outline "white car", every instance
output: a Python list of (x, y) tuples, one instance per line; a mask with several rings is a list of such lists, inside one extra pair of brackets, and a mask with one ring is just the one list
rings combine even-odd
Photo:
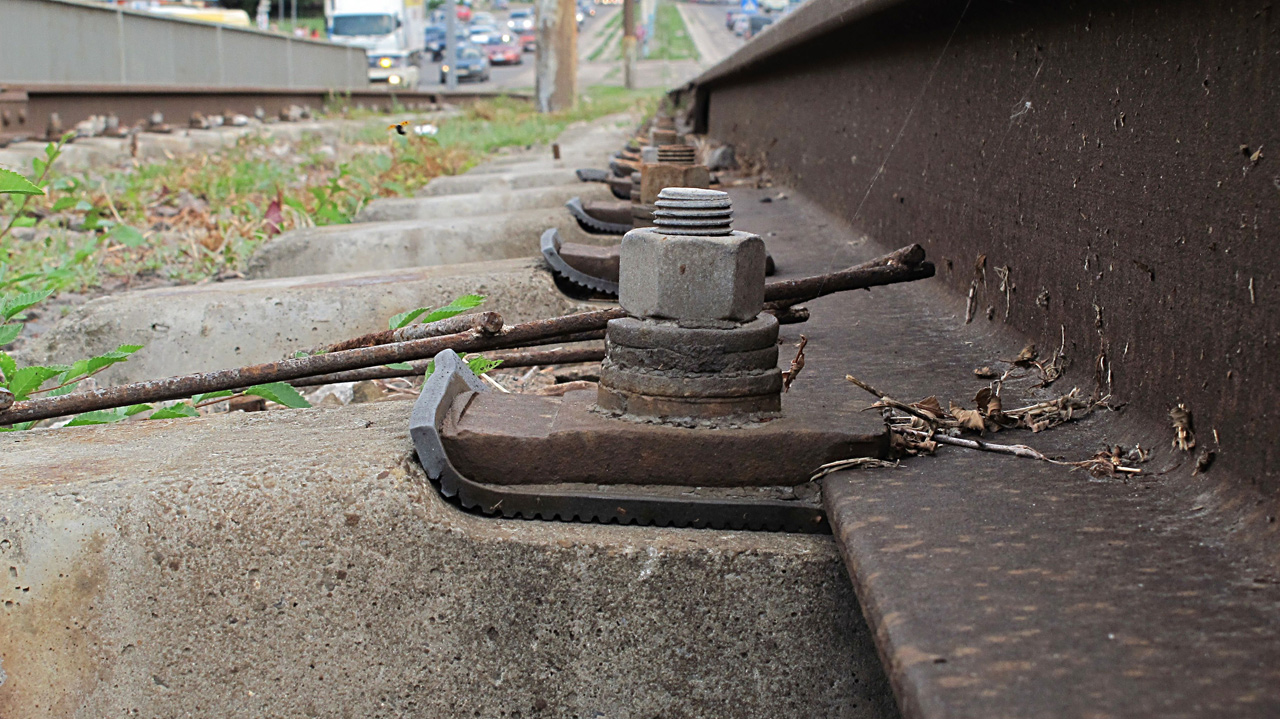
[(414, 89), (418, 86), (420, 71), (418, 65), (418, 53), (408, 51), (394, 51), (390, 52), (369, 53), (368, 75), (370, 83), (379, 84), (386, 84), (392, 87), (402, 87), (408, 89)]

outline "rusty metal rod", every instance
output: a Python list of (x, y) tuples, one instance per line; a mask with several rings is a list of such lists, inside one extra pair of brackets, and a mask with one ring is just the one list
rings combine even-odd
[(9, 409), (0, 413), (0, 426), (116, 407), (184, 398), (203, 393), (246, 388), (255, 385), (360, 369), (367, 367), (431, 358), (445, 349), (468, 352), (521, 347), (554, 338), (604, 328), (609, 320), (627, 316), (619, 307), (523, 323), (509, 327), (496, 335), (486, 336), (477, 330), (373, 347), (368, 347), (231, 369), (184, 375), (64, 395), (15, 402)]
[[(549, 350), (496, 352), (484, 354), (487, 359), (503, 361), (502, 368), (509, 368), (595, 362), (601, 361), (606, 354), (603, 344), (587, 347), (558, 348)], [(422, 376), (431, 360), (419, 360), (410, 363), (411, 369), (396, 369), (383, 366), (304, 378), (289, 382), (296, 387), (305, 387), (336, 383), (415, 376)]]
[(925, 252), (921, 246), (913, 244), (864, 263), (837, 272), (803, 278), (767, 283), (765, 290), (765, 301), (769, 303), (780, 303), (784, 306), (839, 292), (911, 281), (932, 277), (935, 272), (934, 265), (924, 261)]
[[(207, 373), (197, 373), (14, 403), (9, 409), (0, 412), (0, 426), (136, 404), (178, 399), (215, 391), (235, 390), (270, 382), (280, 382), (383, 365), (431, 358), (444, 349), (471, 352), (532, 346), (552, 342), (564, 342), (577, 334), (604, 330), (609, 320), (628, 316), (620, 307), (528, 322), (508, 327), (496, 335), (485, 335), (477, 330), (384, 345), (360, 348)], [(933, 264), (922, 261), (923, 251), (915, 244), (863, 264), (833, 273), (766, 285), (766, 301), (797, 302), (835, 292), (915, 280), (933, 275)]]
[(486, 335), (495, 335), (503, 328), (503, 320), (500, 314), (492, 311), (460, 315), (425, 324), (415, 324), (397, 329), (389, 329), (352, 338), (317, 348), (306, 350), (306, 354), (334, 352), (459, 333), (474, 329)]

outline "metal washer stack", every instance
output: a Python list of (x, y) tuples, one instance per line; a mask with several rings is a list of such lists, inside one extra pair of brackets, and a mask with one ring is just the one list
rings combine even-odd
[(655, 214), (656, 227), (632, 230), (624, 238), (621, 251), (619, 302), (632, 317), (610, 321), (607, 332), (607, 355), (602, 366), (596, 405), (603, 409), (645, 418), (668, 419), (706, 419), (742, 417), (781, 410), (782, 375), (778, 367), (778, 322), (773, 316), (762, 314), (766, 254), (762, 240), (756, 235), (731, 229), (732, 207), (726, 192), (689, 188), (666, 188), (659, 194)]

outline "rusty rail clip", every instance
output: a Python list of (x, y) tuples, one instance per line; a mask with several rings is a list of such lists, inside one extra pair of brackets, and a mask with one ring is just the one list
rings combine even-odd
[(589, 168), (582, 168), (575, 171), (579, 180), (583, 182), (608, 182), (610, 175), (609, 171), (605, 170)]
[(542, 255), (554, 272), (574, 283), (605, 294), (616, 296), (619, 288), (616, 281), (590, 275), (573, 267), (561, 256), (560, 251), (562, 244), (557, 228), (550, 228), (542, 234), (540, 244)]
[(580, 197), (574, 197), (565, 205), (581, 227), (586, 231), (593, 234), (608, 234), (623, 235), (633, 229), (633, 225), (612, 222), (596, 218), (587, 211), (582, 202)]
[(474, 481), (460, 474), (447, 456), (442, 436), (443, 427), (455, 402), (468, 402), (468, 396), (488, 391), (457, 354), (447, 349), (434, 358), (434, 371), (425, 383), (411, 415), (410, 432), (420, 463), (444, 496), (455, 499), (463, 508), (508, 518), (516, 518), (723, 529), (827, 533), (831, 532), (819, 500), (811, 499), (757, 499), (722, 496), (697, 496), (693, 488), (677, 488), (682, 491), (670, 497), (640, 494), (624, 486), (612, 488), (595, 485), (508, 485), (500, 486)]

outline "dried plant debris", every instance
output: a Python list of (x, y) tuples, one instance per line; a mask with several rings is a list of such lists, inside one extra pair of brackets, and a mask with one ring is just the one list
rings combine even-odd
[(977, 377), (983, 379), (996, 379), (1002, 375), (993, 369), (989, 365), (973, 369), (973, 374)]
[(998, 382), (979, 391), (973, 400), (977, 408), (972, 409), (950, 402), (947, 410), (943, 410), (938, 399), (932, 396), (910, 404), (898, 401), (850, 374), (845, 379), (879, 398), (871, 407), (881, 409), (890, 430), (892, 450), (899, 456), (933, 454), (939, 443), (1028, 458), (1086, 470), (1095, 476), (1140, 475), (1142, 470), (1132, 465), (1146, 462), (1151, 452), (1138, 446), (1126, 451), (1118, 446), (1110, 447), (1083, 461), (1066, 461), (1049, 457), (1026, 445), (997, 444), (962, 436), (966, 433), (981, 435), (1007, 429), (1022, 428), (1037, 432), (1088, 416), (1097, 408), (1108, 408), (1109, 395), (1096, 400), (1085, 398), (1077, 387), (1055, 399), (1004, 410)]
[(1195, 448), (1196, 443), (1192, 425), (1192, 417), (1190, 412), (1182, 402), (1170, 410), (1169, 414), (1175, 433), (1172, 445), (1176, 450), (1189, 451)]
[(815, 481), (833, 472), (857, 468), (863, 469), (894, 468), (900, 467), (900, 463), (896, 461), (889, 461), (867, 457), (861, 457), (834, 461), (820, 466), (811, 477), (810, 481)]
[(1028, 367), (1032, 365), (1038, 356), (1037, 348), (1035, 343), (1028, 343), (1011, 363), (1016, 366), (1023, 367)]
[(796, 345), (797, 351), (795, 358), (791, 361), (789, 369), (783, 373), (783, 392), (787, 392), (805, 365), (805, 357), (804, 353), (808, 340), (806, 336), (801, 334), (799, 343)]

